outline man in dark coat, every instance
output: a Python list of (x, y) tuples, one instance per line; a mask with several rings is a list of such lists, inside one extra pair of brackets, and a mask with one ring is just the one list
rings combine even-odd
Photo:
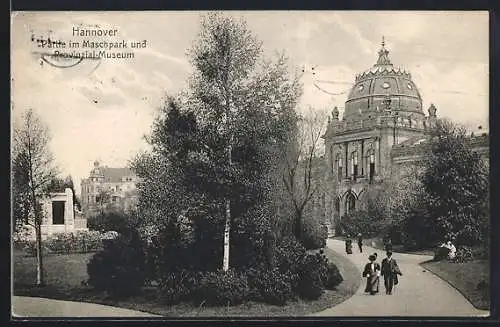
[(360, 233), (359, 232), (357, 242), (360, 253), (364, 252), (362, 250), (363, 243), (362, 234)]
[(384, 285), (386, 290), (386, 294), (392, 295), (393, 286), (398, 283), (398, 275), (403, 276), (397, 264), (396, 260), (392, 256), (392, 252), (387, 250), (387, 257), (383, 259), (381, 269), (381, 273), (384, 278)]

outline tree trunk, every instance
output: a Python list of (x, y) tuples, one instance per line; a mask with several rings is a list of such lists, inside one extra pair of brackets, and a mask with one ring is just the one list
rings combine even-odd
[(37, 265), (36, 270), (37, 274), (36, 281), (37, 286), (44, 286), (43, 269), (42, 248), (41, 224), (36, 222), (35, 226), (36, 234), (36, 259)]
[[(225, 203), (225, 220), (224, 239), (223, 262), (223, 271), (229, 271), (230, 244), (230, 240), (231, 218), (231, 203), (230, 199), (226, 196)], [(233, 137), (231, 134), (230, 141), (228, 147), (228, 166), (231, 167), (232, 163), (232, 145)]]
[(225, 221), (224, 240), (224, 244), (223, 265), (223, 271), (228, 271), (229, 269), (229, 262), (230, 240), (230, 227), (231, 227), (230, 223), (231, 215), (230, 204), (230, 200), (226, 197), (225, 204)]
[(297, 239), (297, 240), (301, 241), (302, 239), (302, 232), (301, 219), (302, 213), (296, 210), (295, 216), (294, 227), (294, 234)]
[(34, 213), (34, 220), (36, 240), (36, 272), (37, 270), (36, 285), (39, 286), (43, 286), (44, 284), (43, 272), (42, 239), (42, 235), (41, 230), (42, 220), (40, 216), (38, 211), (36, 198), (34, 190), (32, 190), (33, 205)]

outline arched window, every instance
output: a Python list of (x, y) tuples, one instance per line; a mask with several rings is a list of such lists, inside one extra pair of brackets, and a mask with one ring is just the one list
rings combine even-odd
[(347, 214), (348, 213), (355, 210), (355, 204), (356, 200), (354, 194), (352, 193), (348, 193), (346, 197), (345, 213)]
[(370, 148), (367, 153), (368, 168), (369, 174), (369, 181), (370, 183), (374, 180), (373, 179), (375, 172), (375, 153), (373, 149), (371, 148)]
[(354, 180), (356, 179), (358, 172), (358, 155), (357, 151), (353, 151), (351, 154), (351, 175), (352, 175)]
[(340, 154), (337, 154), (336, 157), (335, 162), (337, 169), (338, 181), (341, 181), (342, 177), (342, 168), (343, 164), (342, 162), (342, 158)]
[(340, 218), (340, 199), (337, 197), (335, 201), (335, 212), (338, 218), (339, 216)]

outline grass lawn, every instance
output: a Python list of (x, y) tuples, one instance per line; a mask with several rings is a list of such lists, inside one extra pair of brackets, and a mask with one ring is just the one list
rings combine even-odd
[[(432, 261), (422, 263), (421, 265), (441, 278), (449, 283), (462, 293), (477, 309), (490, 310), (490, 264), (488, 260), (474, 260), (466, 263), (454, 263), (447, 261), (440, 261), (436, 262)], [(484, 286), (484, 281), (487, 284)]]
[[(393, 252), (401, 253), (405, 253), (419, 255), (427, 255), (434, 256), (434, 249), (426, 249), (411, 251), (405, 250), (402, 245), (393, 245)], [(363, 240), (364, 245), (370, 246), (376, 249), (380, 250), (385, 251), (385, 249), (382, 238), (371, 238), (369, 239)], [(355, 241), (353, 241), (353, 246), (355, 245), (357, 246)]]
[(231, 307), (196, 307), (190, 304), (165, 305), (155, 299), (158, 291), (154, 288), (144, 288), (144, 292), (140, 296), (136, 296), (123, 300), (115, 300), (82, 284), (87, 278), (86, 265), (92, 254), (52, 255), (46, 256), (44, 263), (46, 274), (46, 286), (37, 288), (33, 285), (36, 277), (35, 262), (35, 257), (27, 257), (15, 252), (14, 259), (14, 295), (31, 296), (96, 303), (109, 305), (172, 317), (198, 317), (239, 316), (267, 317), (272, 316), (302, 316), (332, 307), (350, 298), (358, 290), (360, 283), (360, 272), (349, 260), (329, 249), (325, 249), (326, 256), (337, 265), (344, 279), (335, 291), (326, 291), (318, 300), (312, 301), (297, 300), (284, 306), (279, 306), (253, 302)]

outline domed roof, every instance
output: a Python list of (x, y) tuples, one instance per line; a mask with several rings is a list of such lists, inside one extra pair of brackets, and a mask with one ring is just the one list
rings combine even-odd
[(398, 110), (423, 114), (421, 97), (417, 87), (413, 81), (409, 72), (393, 65), (388, 56), (389, 52), (385, 47), (385, 42), (382, 38), (382, 46), (378, 53), (379, 57), (375, 65), (369, 69), (355, 76), (355, 82), (346, 100), (344, 119), (351, 120), (363, 113), (378, 111), (384, 108), (384, 99), (390, 98), (391, 110)]

